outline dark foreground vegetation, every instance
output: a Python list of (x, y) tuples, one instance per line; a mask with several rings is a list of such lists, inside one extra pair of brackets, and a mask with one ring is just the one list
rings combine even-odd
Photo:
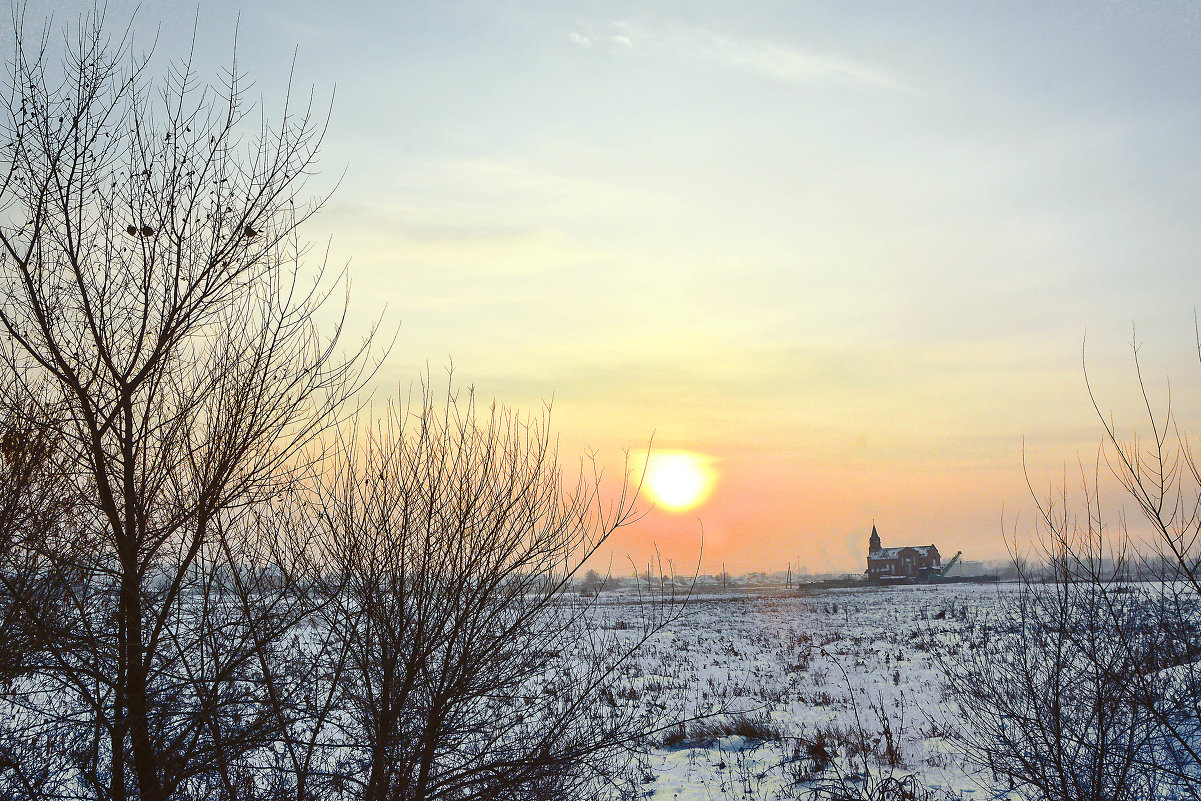
[(353, 404), (380, 357), (370, 337), (347, 348), (336, 307), (339, 283), (308, 262), (298, 229), (320, 206), (302, 194), (324, 132), (321, 114), (290, 95), (276, 124), (262, 123), (244, 100), (236, 67), (217, 85), (204, 85), (184, 57), (157, 83), (127, 37), (114, 39), (94, 17), (68, 29), (66, 44), (32, 30), (18, 14), (13, 61), (0, 115), (0, 799), (393, 799), (576, 798), (620, 788), (625, 760), (663, 712), (615, 701), (616, 667), (664, 624), (674, 607), (650, 597), (639, 638), (620, 643), (593, 625), (589, 601), (564, 592), (588, 555), (631, 515), (630, 496), (602, 497), (599, 476), (586, 468), (564, 479), (544, 417), (530, 420), (494, 406), (480, 413), (470, 393), (424, 391), (417, 402), (388, 405), (385, 415), (370, 418)]

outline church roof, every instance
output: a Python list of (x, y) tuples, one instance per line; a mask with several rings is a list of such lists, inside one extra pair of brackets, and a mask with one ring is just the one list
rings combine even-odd
[(917, 552), (920, 556), (925, 557), (930, 556), (932, 551), (936, 552), (935, 545), (926, 545), (924, 546), (906, 546), (883, 548), (869, 555), (869, 560), (889, 560), (897, 558), (903, 550), (912, 550)]

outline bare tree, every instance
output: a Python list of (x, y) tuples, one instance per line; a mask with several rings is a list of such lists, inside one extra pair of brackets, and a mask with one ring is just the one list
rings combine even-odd
[(591, 568), (586, 571), (583, 578), (579, 583), (579, 590), (581, 594), (589, 596), (595, 596), (599, 594), (611, 580), (610, 576), (602, 576), (595, 568)]
[(630, 498), (623, 493), (610, 506), (602, 500), (600, 475), (583, 469), (573, 482), (564, 482), (545, 418), (528, 420), (495, 405), (480, 415), (472, 396), (449, 393), (440, 403), (426, 387), (419, 406), (390, 409), (381, 423), (363, 424), (343, 440), (337, 470), (328, 470), (320, 504), (328, 541), (328, 563), (342, 571), (332, 578), (338, 598), (326, 608), (324, 625), (331, 633), (328, 675), (340, 682), (339, 737), (329, 742), (345, 755), (339, 779), (352, 796), (377, 801), (432, 799), (564, 799), (588, 797), (618, 780), (626, 759), (644, 736), (663, 724), (666, 711), (626, 701), (617, 667), (680, 612), (670, 598), (646, 598), (643, 630), (619, 633), (600, 627), (595, 602), (568, 591), (585, 562), (611, 533), (631, 520)]
[[(1177, 793), (1201, 799), (1201, 611), (1201, 464), (1194, 453), (1192, 437), (1177, 422), (1169, 389), (1158, 407), (1145, 380), (1139, 357), (1140, 346), (1135, 336), (1131, 342), (1136, 393), (1144, 412), (1142, 435), (1123, 436), (1089, 384), (1089, 395), (1104, 433), (1103, 450), (1105, 464), (1119, 486), (1124, 500), (1138, 509), (1137, 523), (1130, 523), (1124, 514), (1098, 536), (1130, 566), (1118, 573), (1145, 581), (1137, 593), (1140, 616), (1132, 623), (1126, 613), (1131, 584), (1110, 582), (1066, 532), (1055, 537), (1085, 580), (1094, 587), (1109, 624), (1106, 634), (1120, 646), (1128, 659), (1140, 665), (1126, 684), (1130, 699), (1154, 717), (1157, 728), (1155, 763), (1170, 779)], [(1201, 359), (1201, 329), (1194, 330), (1198, 358)]]
[[(1201, 750), (1198, 739), (1201, 710), (1201, 550), (1201, 471), (1186, 433), (1178, 427), (1169, 402), (1158, 412), (1139, 366), (1137, 343), (1132, 343), (1136, 391), (1143, 404), (1148, 437), (1124, 439), (1088, 387), (1105, 435), (1094, 466), (1080, 470), (1080, 492), (1073, 496), (1066, 487), (1047, 499), (1034, 496), (1038, 513), (1033, 537), (1042, 557), (1019, 564), (1017, 593), (1003, 606), (1001, 632), (975, 629), (941, 655), (953, 698), (966, 720), (963, 743), (973, 759), (1046, 799), (1197, 798), (1201, 791)], [(1112, 477), (1124, 501), (1137, 507), (1137, 517), (1109, 513), (1104, 491)]]
[(312, 323), (337, 284), (304, 274), (299, 226), (319, 207), (300, 196), (323, 134), (323, 119), (288, 99), (278, 126), (251, 125), (236, 64), (220, 87), (203, 86), (186, 57), (156, 84), (126, 36), (112, 43), (95, 16), (74, 27), (57, 62), (48, 35), (29, 37), (18, 13), (12, 71), (0, 113), (0, 499), (0, 610), (11, 623), (0, 638), (0, 796), (7, 798), (182, 799), (326, 798), (342, 794), (371, 799), (580, 798), (618, 782), (623, 760), (666, 712), (634, 705), (616, 670), (679, 611), (669, 598), (644, 595), (646, 617), (640, 632), (600, 628), (595, 603), (567, 591), (597, 547), (632, 515), (629, 494), (604, 504), (599, 474), (585, 472), (565, 483), (545, 420), (526, 420), (495, 407), (485, 416), (454, 396), (341, 429), (342, 410), (370, 375), (369, 341), (339, 356), (340, 324), (322, 338)]
[[(60, 469), (57, 448), (44, 421), (31, 424), (29, 410), (0, 405), (0, 684), (11, 689), (12, 683), (32, 670), (34, 661), (43, 653), (48, 632), (39, 630), (37, 620), (53, 616), (47, 608), (62, 600), (61, 576), (54, 576), (25, 544), (52, 538), (69, 529), (76, 497)], [(0, 404), (12, 399), (10, 376), (2, 376), (0, 380)]]
[[(126, 37), (113, 42), (95, 16), (70, 29), (61, 60), (53, 60), (49, 35), (31, 36), (18, 13), (10, 78), (0, 108), (0, 365), (13, 385), (10, 429), (53, 442), (57, 467), (76, 498), (67, 533), (14, 539), (6, 560), (26, 560), (65, 578), (51, 616), (5, 578), (6, 600), (45, 637), (46, 658), (4, 700), (5, 748), (34, 744), (9, 760), (0, 795), (146, 799), (279, 796), (286, 771), (262, 772), (274, 760), (283, 704), (271, 679), (283, 637), (311, 610), (294, 574), (304, 559), (304, 532), (291, 495), (312, 464), (306, 450), (364, 379), (364, 346), (345, 358), (338, 356), (339, 325), (324, 339), (313, 329), (313, 314), (329, 299), (330, 283), (304, 277), (298, 228), (318, 207), (300, 196), (323, 133), (323, 118), (289, 100), (276, 127), (250, 120), (235, 62), (223, 86), (204, 86), (186, 57), (156, 84)], [(20, 447), (9, 467), (30, 462)]]

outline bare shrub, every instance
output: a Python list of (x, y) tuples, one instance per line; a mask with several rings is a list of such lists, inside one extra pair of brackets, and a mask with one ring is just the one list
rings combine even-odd
[(843, 776), (824, 780), (810, 788), (808, 797), (814, 801), (936, 801), (940, 796), (926, 786), (917, 776), (912, 774), (900, 775), (887, 774), (879, 776), (869, 774), (855, 777)]
[(1014, 599), (1004, 604), (1004, 617), (1014, 629), (1001, 633), (983, 629), (954, 656), (943, 656), (949, 688), (963, 721), (956, 738), (971, 761), (1013, 786), (1029, 787), (1042, 798), (1058, 801), (1152, 798), (1161, 785), (1154, 766), (1157, 728), (1150, 712), (1132, 699), (1127, 690), (1139, 666), (1129, 659), (1124, 647), (1108, 634), (1112, 619), (1099, 608), (1094, 585), (1079, 581), (1060, 570), (1044, 581), (1023, 583)]
[(438, 398), (427, 388), (414, 408), (391, 407), (381, 423), (361, 423), (342, 438), (337, 461), (327, 466), (318, 504), (334, 592), (321, 620), (329, 633), (329, 676), (337, 676), (337, 705), (346, 713), (333, 744), (345, 755), (340, 773), (354, 796), (369, 799), (500, 798), (577, 798), (615, 781), (645, 734), (664, 725), (664, 710), (629, 700), (641, 695), (623, 683), (618, 668), (678, 612), (669, 598), (644, 597), (642, 626), (628, 637), (603, 628), (592, 600), (567, 591), (585, 562), (614, 530), (631, 520), (629, 497), (605, 502), (598, 473), (582, 469), (570, 482), (563, 478), (545, 418), (528, 420), (495, 405), (481, 415), (470, 392)]
[[(1003, 608), (998, 631), (984, 626), (965, 628), (959, 640), (939, 650), (951, 697), (966, 720), (958, 739), (969, 758), (1036, 797), (1055, 800), (1196, 797), (1201, 793), (1201, 765), (1196, 722), (1201, 711), (1198, 635), (1201, 588), (1198, 571), (1201, 524), (1201, 474), (1188, 437), (1177, 425), (1169, 402), (1158, 412), (1142, 376), (1134, 343), (1135, 388), (1144, 406), (1146, 437), (1123, 438), (1090, 391), (1105, 436), (1094, 465), (1080, 470), (1079, 492), (1073, 495), (1067, 486), (1043, 499), (1030, 490), (1038, 511), (1034, 540), (1039, 559), (1014, 558), (1017, 593)], [(1140, 519), (1109, 515), (1103, 494), (1113, 479), (1124, 501), (1139, 509)]]
[(658, 741), (661, 746), (670, 748), (683, 747), (707, 747), (724, 737), (739, 737), (745, 740), (759, 743), (784, 741), (787, 736), (783, 727), (773, 722), (767, 713), (744, 712), (731, 714), (720, 714), (690, 721), (682, 721), (668, 730)]

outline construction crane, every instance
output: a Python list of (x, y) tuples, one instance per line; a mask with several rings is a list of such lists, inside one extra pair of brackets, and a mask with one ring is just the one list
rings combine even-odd
[(945, 577), (950, 570), (957, 562), (962, 554), (962, 551), (958, 551), (937, 574), (940, 577)]

